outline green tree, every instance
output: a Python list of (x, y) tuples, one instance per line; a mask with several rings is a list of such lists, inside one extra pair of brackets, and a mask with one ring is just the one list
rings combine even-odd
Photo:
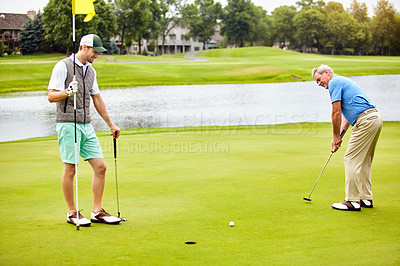
[(67, 0), (50, 0), (44, 9), (43, 14), (43, 19), (45, 31), (46, 33), (45, 38), (51, 45), (53, 51), (64, 52), (66, 51), (67, 55), (69, 54), (71, 49), (73, 45), (72, 40), (72, 5), (71, 1)]
[(253, 13), (252, 2), (249, 0), (228, 0), (228, 5), (224, 9), (223, 19), (223, 23), (221, 29), (221, 34), (226, 36), (229, 42), (241, 47), (245, 47), (245, 41), (250, 39), (254, 35), (255, 31), (255, 24), (252, 18)]
[(116, 18), (113, 12), (113, 9), (111, 5), (106, 3), (104, 0), (96, 0), (94, 3), (96, 14), (93, 19), (89, 22), (83, 22), (83, 19), (77, 19), (77, 22), (82, 30), (80, 37), (86, 34), (93, 33), (98, 35), (103, 39), (103, 43), (108, 41), (115, 36), (117, 29)]
[(154, 51), (157, 51), (158, 41), (158, 37), (160, 36), (161, 32), (161, 27), (160, 23), (162, 15), (162, 1), (155, 0), (151, 0), (150, 7), (150, 8), (152, 15), (152, 19), (149, 28), (149, 32), (148, 37), (149, 39), (153, 39), (155, 41), (150, 45), (154, 46)]
[(199, 41), (203, 43), (203, 49), (207, 48), (206, 47), (206, 42), (210, 40), (212, 36), (215, 32), (215, 28), (218, 24), (217, 20), (221, 17), (222, 11), (222, 7), (220, 3), (214, 3), (214, 0), (195, 0), (194, 4), (186, 5), (183, 10), (183, 20), (184, 24), (188, 26), (189, 30), (188, 37), (198, 37)]
[(331, 47), (331, 54), (334, 55), (336, 49), (341, 48), (348, 46), (354, 46), (355, 40), (355, 36), (357, 32), (357, 22), (352, 15), (346, 12), (333, 11), (328, 13), (326, 20), (330, 22), (326, 24), (327, 30), (327, 34), (329, 38)]
[(336, 11), (340, 13), (346, 12), (345, 11), (342, 4), (338, 2), (330, 1), (332, 2), (327, 2), (329, 3), (325, 6), (324, 10), (325, 8), (326, 13), (330, 13), (331, 12)]
[(132, 28), (133, 32), (131, 33), (134, 38), (138, 43), (139, 49), (138, 53), (141, 54), (142, 52), (142, 40), (150, 38), (150, 33), (151, 23), (153, 19), (153, 15), (150, 8), (151, 4), (149, 0), (138, 0), (133, 7), (133, 11), (132, 15), (133, 23), (134, 27)]
[(159, 23), (160, 25), (161, 31), (160, 29), (161, 34), (162, 42), (160, 54), (162, 55), (164, 51), (164, 47), (166, 38), (172, 30), (182, 22), (182, 15), (181, 15), (183, 7), (185, 3), (185, 1), (175, 0), (163, 0), (165, 1), (161, 1), (160, 5), (161, 13), (161, 18)]
[(351, 15), (352, 14), (355, 19), (361, 23), (365, 23), (370, 21), (369, 17), (368, 16), (368, 9), (366, 5), (366, 3), (360, 3), (356, 1), (358, 0), (353, 0), (348, 11)]
[(297, 1), (296, 4), (301, 10), (304, 10), (313, 8), (317, 8), (321, 9), (325, 6), (325, 2), (322, 0), (316, 0), (318, 1), (310, 0), (299, 0), (301, 1)]
[(262, 39), (262, 45), (269, 46), (273, 46), (274, 42), (274, 37), (272, 16), (267, 14), (263, 20), (264, 20), (266, 29), (264, 33), (265, 37), (263, 38)]
[(272, 13), (272, 24), (274, 35), (274, 41), (278, 41), (281, 48), (288, 46), (293, 46), (296, 42), (295, 36), (296, 28), (293, 21), (296, 14), (296, 8), (293, 6), (282, 6), (275, 9)]
[[(78, 47), (73, 47), (72, 36), (72, 2), (69, 0), (49, 0), (48, 4), (46, 5), (42, 16), (45, 30), (45, 39), (50, 43), (54, 51), (70, 53), (71, 50), (75, 51)], [(76, 40), (78, 44), (81, 36), (90, 33), (98, 34), (102, 39), (105, 42), (115, 35), (116, 25), (115, 15), (114, 17), (111, 7), (102, 0), (97, 0), (94, 4), (96, 14), (92, 20), (88, 22), (83, 22), (85, 15), (76, 15), (75, 18)]]
[(319, 10), (315, 8), (309, 9), (304, 9), (296, 14), (293, 20), (296, 27), (296, 35), (297, 40), (302, 47), (304, 54), (307, 47), (312, 47), (315, 43), (319, 51), (321, 50), (321, 39), (323, 39), (326, 33), (325, 28), (326, 21), (325, 14)]
[(28, 19), (24, 26), (23, 30), (21, 31), (20, 42), (20, 49), (23, 55), (32, 54), (36, 52), (40, 52), (41, 48), (44, 38), (44, 31), (42, 17), (40, 11), (33, 20)]
[(3, 41), (0, 41), (0, 57), (4, 57), (3, 56), (5, 52), (5, 51), (8, 47), (6, 44), (5, 46)]
[(255, 29), (254, 33), (250, 35), (250, 45), (252, 46), (255, 44), (259, 44), (263, 45), (264, 43), (268, 43), (272, 36), (270, 28), (271, 28), (270, 21), (268, 18), (267, 13), (262, 7), (253, 5), (253, 17), (252, 17), (254, 25), (255, 25)]
[(117, 30), (119, 34), (121, 39), (120, 42), (121, 43), (120, 48), (120, 54), (124, 54), (124, 44), (127, 43), (131, 44), (133, 37), (130, 33), (132, 32), (132, 28), (134, 27), (134, 22), (132, 18), (133, 16), (133, 12), (132, 8), (133, 4), (132, 1), (128, 0), (114, 0), (113, 5), (114, 15), (115, 13), (117, 25)]
[(356, 21), (356, 33), (354, 36), (354, 40), (352, 44), (352, 48), (354, 48), (354, 54), (367, 54), (370, 49), (371, 46), (372, 36), (368, 22), (362, 22)]
[(371, 25), (372, 38), (375, 50), (380, 48), (380, 54), (384, 56), (385, 47), (388, 51), (388, 54), (391, 55), (391, 47), (395, 44), (399, 37), (395, 34), (398, 33), (396, 29), (398, 21), (396, 18), (396, 12), (393, 6), (389, 1), (385, 0), (379, 0), (375, 9), (375, 16), (372, 18)]
[(397, 12), (396, 11), (394, 26), (394, 31), (392, 37), (393, 38), (391, 42), (392, 47), (394, 55), (399, 55), (400, 53), (400, 37), (399, 39), (400, 33), (400, 14)]
[(355, 36), (354, 47), (354, 54), (367, 54), (369, 50), (371, 45), (372, 37), (370, 27), (370, 23), (371, 19), (368, 16), (368, 9), (365, 3), (360, 3), (356, 1), (358, 0), (353, 0), (348, 11), (357, 21), (357, 32)]
[(105, 43), (103, 43), (103, 47), (107, 49), (107, 54), (119, 54), (119, 49), (116, 44), (115, 41), (111, 40), (109, 40)]

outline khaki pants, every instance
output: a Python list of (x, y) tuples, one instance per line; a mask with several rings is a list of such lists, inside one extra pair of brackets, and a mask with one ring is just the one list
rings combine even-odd
[(345, 201), (358, 201), (361, 199), (372, 200), (371, 171), (371, 166), (374, 155), (375, 149), (382, 127), (382, 118), (379, 112), (370, 112), (359, 117), (353, 127), (347, 150), (344, 156), (345, 174)]

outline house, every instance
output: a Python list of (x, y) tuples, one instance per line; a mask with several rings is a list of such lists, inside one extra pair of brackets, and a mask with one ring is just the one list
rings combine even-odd
[(2, 13), (0, 13), (0, 41), (10, 49), (14, 50), (19, 48), (19, 43), (21, 31), (25, 22), (29, 19), (33, 20), (36, 15), (36, 11), (28, 11), (27, 14)]
[[(203, 43), (198, 41), (197, 38), (190, 37), (189, 39), (184, 38), (190, 31), (186, 28), (178, 25), (171, 30), (169, 34), (165, 38), (163, 54), (175, 54), (188, 52), (193, 51), (203, 51)], [(111, 39), (122, 50), (122, 54), (138, 54), (139, 46), (137, 42), (132, 42), (131, 47), (122, 47), (121, 36), (117, 35), (117, 36)], [(149, 49), (149, 45), (154, 47), (149, 51), (159, 53), (162, 49), (162, 35), (156, 41), (155, 47), (151, 45), (152, 41), (142, 40), (142, 51)], [(218, 46), (222, 38), (220, 34), (220, 26), (217, 26), (215, 33), (209, 41), (205, 43), (206, 49), (213, 47)]]
[[(189, 33), (188, 29), (180, 26), (176, 26), (176, 27), (172, 29), (168, 36), (166, 36), (164, 46), (163, 54), (175, 54), (188, 52), (193, 51), (202, 51), (204, 46), (202, 42), (199, 42), (197, 38), (190, 37), (188, 40), (184, 37)], [(216, 26), (216, 30), (214, 35), (212, 37), (205, 45), (205, 49), (209, 49), (211, 47), (218, 46), (222, 38), (220, 34), (220, 26)], [(159, 37), (157, 41), (158, 41), (158, 51), (161, 51), (162, 47), (162, 37)]]
[[(169, 35), (165, 37), (164, 47), (163, 54), (174, 54), (187, 52), (192, 51), (199, 51), (203, 49), (203, 43), (198, 42), (196, 38), (185, 39), (184, 35), (190, 31), (185, 28), (180, 26), (176, 26), (170, 31)], [(112, 39), (121, 50), (122, 48), (122, 54), (138, 54), (139, 47), (137, 42), (132, 42), (131, 47), (122, 47), (121, 37), (119, 35)], [(151, 52), (158, 52), (162, 50), (162, 35), (156, 40), (155, 51), (151, 48)], [(147, 40), (142, 40), (142, 51), (146, 49), (147, 50), (149, 44)]]
[[(203, 43), (198, 42), (197, 38), (192, 38), (192, 37), (187, 40), (185, 36), (189, 31), (188, 29), (180, 26), (176, 26), (170, 31), (169, 35), (165, 37), (164, 47), (163, 54), (174, 54), (183, 53), (191, 51), (199, 51), (203, 50)], [(160, 51), (162, 50), (162, 37), (160, 36), (157, 41), (158, 43), (157, 50)]]

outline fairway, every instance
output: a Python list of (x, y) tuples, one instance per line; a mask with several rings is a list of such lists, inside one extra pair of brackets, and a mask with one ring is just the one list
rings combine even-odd
[[(295, 82), (312, 80), (310, 70), (324, 63), (331, 66), (337, 74), (347, 76), (400, 74), (400, 61), (398, 56), (338, 56), (306, 54), (269, 47), (247, 47), (249, 48), (207, 50), (197, 53), (196, 58), (209, 60), (204, 62), (187, 62), (191, 60), (182, 58), (183, 54), (152, 57), (128, 55), (101, 55), (94, 63), (100, 88), (122, 88), (139, 86), (170, 85), (235, 84), (262, 83)], [(0, 58), (0, 93), (4, 93), (21, 91), (46, 90), (53, 68), (57, 61), (63, 59), (65, 55), (57, 54), (53, 55), (27, 56), (12, 56)], [(177, 60), (187, 61), (183, 63), (167, 63), (164, 61), (175, 61)], [(137, 63), (126, 64), (128, 62), (148, 62), (144, 64)]]
[[(342, 212), (333, 210), (330, 204), (344, 200), (344, 174), (343, 157), (350, 134), (345, 135), (343, 147), (331, 159), (312, 195), (312, 203), (301, 199), (308, 195), (330, 152), (331, 123), (308, 123), (264, 126), (242, 126), (164, 129), (142, 129), (122, 130), (118, 143), (118, 176), (121, 215), (129, 220), (117, 226), (98, 224), (77, 231), (74, 226), (66, 223), (67, 208), (62, 194), (60, 181), (62, 168), (56, 136), (22, 141), (0, 143), (0, 186), (2, 213), (0, 220), (0, 265), (56, 265), (60, 264), (89, 265), (334, 265), (400, 265), (400, 122), (385, 122), (377, 148), (373, 165), (374, 208), (355, 212)], [(116, 215), (115, 177), (112, 139), (107, 132), (98, 133), (108, 167), (106, 188), (103, 199), (103, 208)], [(91, 169), (88, 162), (79, 164), (79, 204), (83, 214), (88, 218), (92, 209), (91, 180)], [(229, 227), (229, 221), (234, 221), (235, 227)], [(185, 245), (187, 241), (197, 242), (193, 245)]]

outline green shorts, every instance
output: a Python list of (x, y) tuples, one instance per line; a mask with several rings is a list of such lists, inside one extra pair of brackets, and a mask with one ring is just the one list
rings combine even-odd
[[(85, 161), (90, 159), (99, 158), (104, 158), (102, 152), (99, 142), (94, 130), (93, 126), (90, 124), (77, 124), (77, 154), (80, 155)], [(58, 137), (60, 152), (63, 163), (75, 164), (75, 130), (74, 123), (57, 123), (56, 129)], [(79, 155), (76, 161), (79, 163)]]

